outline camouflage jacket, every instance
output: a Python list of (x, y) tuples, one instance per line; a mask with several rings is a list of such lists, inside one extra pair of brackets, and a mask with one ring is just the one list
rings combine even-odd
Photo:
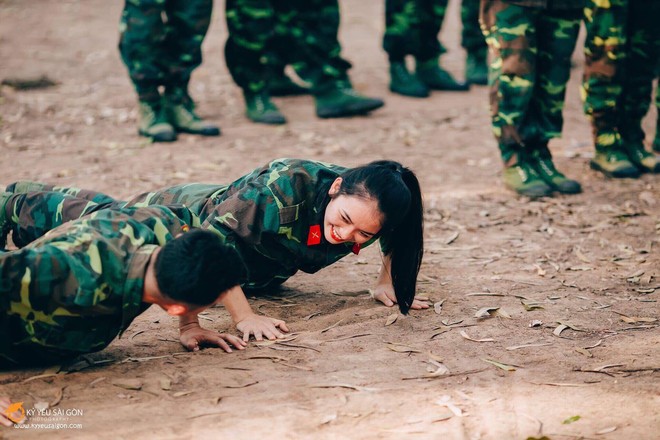
[[(138, 196), (127, 203), (134, 206), (143, 206), (151, 204), (168, 205), (172, 203), (184, 204), (200, 218), (202, 229), (212, 230), (237, 249), (248, 269), (247, 278), (241, 283), (245, 289), (258, 289), (280, 284), (299, 270), (309, 273), (313, 273), (335, 262), (352, 251), (353, 247), (351, 243), (332, 245), (325, 240), (323, 233), (323, 220), (326, 207), (329, 201), (328, 191), (332, 183), (347, 168), (320, 162), (297, 159), (277, 159), (227, 185), (185, 184)], [(320, 243), (308, 244), (310, 231), (320, 234)]]
[[(309, 273), (313, 273), (337, 261), (353, 251), (353, 243), (331, 244), (324, 239), (323, 228), (325, 209), (330, 199), (328, 193), (332, 182), (347, 168), (319, 162), (296, 159), (277, 159), (232, 183), (209, 199), (200, 212), (201, 228), (211, 230), (222, 236), (226, 242), (236, 247), (248, 269), (248, 278), (243, 286), (249, 289), (256, 289), (283, 282), (299, 270)], [(320, 242), (308, 241), (310, 234), (320, 233)]]
[(42, 237), (20, 250), (0, 254), (0, 328), (2, 335), (0, 342), (0, 363), (8, 364), (7, 359), (22, 364), (36, 362), (52, 362), (60, 359), (103, 349), (119, 334), (125, 330), (135, 317), (149, 306), (142, 301), (144, 275), (153, 251), (181, 232), (185, 224), (175, 213), (164, 207), (104, 209), (49, 231)]

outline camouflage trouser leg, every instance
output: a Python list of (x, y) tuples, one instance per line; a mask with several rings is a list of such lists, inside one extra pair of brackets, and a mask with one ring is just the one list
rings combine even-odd
[(622, 68), (626, 55), (625, 50), (627, 38), (626, 28), (627, 24), (628, 4), (629, 0), (611, 0), (606, 3), (596, 0), (590, 0), (584, 10), (584, 18), (587, 34), (585, 41), (585, 66), (582, 85), (582, 97), (584, 101), (584, 111), (591, 122), (595, 145), (597, 149), (603, 149), (621, 145), (621, 141), (618, 129), (618, 109), (617, 104), (622, 92)]
[(202, 62), (201, 45), (210, 24), (213, 0), (126, 0), (121, 19), (119, 48), (123, 60), (126, 65), (140, 99), (145, 100), (157, 99), (157, 88), (162, 85), (186, 88), (192, 71)]
[(574, 47), (579, 27), (580, 11), (549, 11), (516, 6), (500, 0), (481, 2), (480, 19), (486, 41), (493, 55), (489, 70), (491, 114), (493, 131), (499, 145), (504, 163), (508, 162), (525, 147), (537, 148), (549, 139), (558, 136), (561, 132), (563, 122), (562, 113), (566, 82), (570, 72), (570, 55)]
[(541, 17), (537, 24), (537, 49), (536, 76), (534, 90), (528, 114), (530, 118), (523, 121), (524, 127), (529, 127), (529, 131), (525, 129), (521, 130), (522, 138), (535, 141), (540, 145), (546, 145), (550, 139), (560, 137), (563, 126), (563, 110), (567, 83), (570, 75), (571, 56), (575, 48), (582, 14), (580, 10), (569, 12), (563, 12)]
[(423, 62), (433, 58), (437, 58), (444, 50), (437, 39), (446, 11), (448, 0), (386, 0), (385, 7), (385, 31), (383, 39), (383, 48), (387, 52), (391, 62), (401, 62), (406, 55), (412, 55)]
[(276, 29), (276, 33), (280, 35), (287, 31), (292, 34), (292, 40), (297, 41), (300, 46), (299, 51), (291, 51), (288, 46), (281, 45), (274, 49), (278, 54), (288, 53), (288, 62), (302, 78), (312, 83), (316, 90), (334, 86), (338, 81), (350, 84), (347, 73), (352, 64), (341, 57), (341, 46), (338, 39), (338, 33), (340, 22), (340, 13), (338, 0), (296, 0), (291, 3), (295, 6), (294, 25)]
[(7, 192), (15, 193), (17, 184), (18, 185), (26, 184), (32, 187), (28, 192), (56, 192), (61, 193), (80, 199), (84, 199), (102, 205), (108, 205), (116, 202), (116, 199), (106, 194), (95, 191), (71, 187), (65, 187), (30, 181), (18, 181), (10, 184), (5, 188)]
[(653, 81), (656, 75), (656, 68), (660, 51), (660, 28), (658, 21), (660, 14), (660, 0), (630, 0), (628, 14), (628, 26), (626, 52), (622, 82), (623, 89), (618, 104), (622, 111), (619, 114), (619, 132), (624, 142), (643, 148), (645, 134), (642, 128), (642, 120), (647, 113), (651, 104), (653, 89)]
[(62, 192), (45, 192), (15, 193), (10, 197), (5, 207), (5, 213), (11, 224), (12, 240), (17, 247), (22, 247), (41, 237), (49, 231), (69, 221), (74, 220), (101, 209), (117, 206), (121, 206), (122, 202), (108, 200), (103, 205), (83, 198), (79, 198)]
[(11, 221), (12, 239), (16, 246), (23, 247), (43, 235), (50, 230), (68, 221), (74, 220), (102, 209), (126, 207), (140, 207), (154, 205), (166, 206), (187, 224), (197, 227), (202, 223), (198, 218), (190, 218), (190, 210), (195, 215), (204, 215), (204, 219), (213, 212), (213, 198), (225, 190), (227, 186), (206, 184), (184, 184), (166, 188), (153, 192), (143, 193), (127, 201), (116, 200), (104, 194), (82, 189), (44, 185), (44, 191), (12, 194), (5, 206), (6, 217)]
[(165, 45), (170, 56), (168, 77), (165, 86), (180, 87), (186, 89), (192, 73), (202, 62), (202, 44), (208, 30), (212, 16), (213, 0), (167, 0), (167, 23)]
[(267, 52), (269, 41), (274, 37), (275, 15), (273, 0), (226, 0), (226, 19), (229, 35), (225, 45), (225, 60), (229, 71), (236, 84), (244, 90), (254, 93), (260, 93), (266, 89), (270, 66)]
[(462, 0), (461, 5), (462, 35), (462, 47), (469, 53), (477, 53), (481, 52), (485, 53), (487, 50), (487, 46), (479, 24), (479, 0)]

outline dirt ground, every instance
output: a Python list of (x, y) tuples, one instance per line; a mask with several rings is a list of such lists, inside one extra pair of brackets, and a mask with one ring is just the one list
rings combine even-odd
[[(209, 139), (183, 135), (177, 143), (150, 145), (136, 135), (136, 100), (116, 48), (121, 1), (0, 0), (0, 79), (46, 75), (59, 83), (55, 87), (30, 91), (0, 90), (0, 185), (24, 178), (94, 188), (122, 198), (157, 187), (191, 181), (228, 182), (275, 157), (304, 157), (352, 166), (382, 157), (401, 161), (419, 173), (426, 204), (426, 250), (418, 291), (438, 305), (435, 310), (415, 311), (386, 326), (395, 310), (376, 304), (369, 296), (380, 263), (377, 248), (368, 249), (314, 275), (300, 274), (288, 281), (281, 295), (250, 300), (257, 311), (286, 320), (294, 334), (281, 344), (251, 344), (247, 351), (225, 354), (216, 348), (186, 354), (179, 343), (175, 320), (153, 307), (135, 321), (121, 340), (58, 373), (57, 368), (10, 371), (0, 374), (0, 392), (30, 408), (47, 401), (51, 411), (30, 423), (61, 423), (63, 429), (0, 429), (0, 438), (131, 438), (438, 439), (521, 439), (546, 436), (551, 439), (654, 439), (660, 428), (658, 297), (660, 290), (660, 179), (648, 174), (637, 180), (608, 180), (587, 167), (592, 153), (589, 128), (581, 110), (578, 88), (583, 62), (579, 50), (568, 91), (564, 137), (551, 145), (558, 167), (583, 182), (583, 194), (529, 201), (502, 188), (499, 158), (489, 127), (486, 87), (473, 87), (469, 93), (437, 93), (422, 101), (389, 94), (386, 57), (381, 49), (383, 1), (342, 0), (341, 38), (347, 58), (355, 62), (350, 74), (358, 91), (387, 99), (386, 107), (369, 117), (321, 121), (314, 116), (311, 96), (275, 100), (291, 122), (281, 128), (254, 125), (243, 116), (244, 104), (223, 63), (225, 33), (223, 2), (218, 2), (204, 49), (205, 63), (195, 73), (191, 88), (201, 114), (222, 126), (223, 136)], [(441, 61), (458, 76), (463, 76), (464, 53), (460, 47), (458, 11), (454, 0), (441, 38), (451, 51)], [(202, 326), (235, 333), (225, 309), (215, 308), (203, 315)], [(645, 122), (650, 141), (656, 116), (653, 110)], [(139, 381), (140, 391), (118, 386), (127, 379)], [(483, 308), (498, 308), (493, 317), (475, 318)]]

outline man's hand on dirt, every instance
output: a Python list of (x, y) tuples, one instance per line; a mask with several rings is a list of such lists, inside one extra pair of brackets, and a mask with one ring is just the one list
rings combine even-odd
[(220, 333), (197, 326), (192, 325), (180, 329), (180, 341), (184, 347), (191, 351), (198, 351), (201, 346), (215, 346), (221, 348), (226, 352), (231, 353), (232, 351), (230, 344), (238, 350), (244, 350), (247, 344), (237, 336), (224, 333)]
[[(391, 285), (378, 285), (372, 292), (372, 297), (378, 301), (382, 302), (385, 306), (390, 307), (394, 306), (397, 302), (395, 294), (394, 289)], [(416, 310), (429, 308), (429, 303), (427, 299), (420, 300), (415, 298), (410, 308)]]
[(284, 321), (278, 319), (257, 315), (251, 312), (251, 314), (239, 321), (236, 325), (238, 330), (243, 333), (243, 341), (248, 341), (252, 333), (257, 341), (262, 341), (264, 336), (265, 337), (270, 340), (274, 340), (278, 338), (283, 338), (284, 336), (283, 332), (288, 332), (289, 330)]

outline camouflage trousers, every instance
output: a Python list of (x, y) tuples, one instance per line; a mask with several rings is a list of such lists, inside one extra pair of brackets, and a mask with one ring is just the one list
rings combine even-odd
[(595, 147), (600, 150), (621, 146), (622, 142), (641, 144), (644, 140), (644, 134), (641, 123), (650, 106), (652, 95), (652, 82), (657, 74), (656, 69), (657, 61), (660, 54), (660, 28), (657, 21), (660, 16), (660, 0), (611, 0), (604, 2), (597, 0), (589, 0), (588, 5), (584, 10), (584, 16), (587, 32), (585, 47), (586, 62), (583, 76), (582, 95), (584, 102), (584, 110), (592, 124)]
[(267, 89), (269, 80), (273, 75), (280, 74), (286, 65), (292, 65), (297, 72), (316, 87), (321, 89), (336, 81), (346, 80), (350, 63), (340, 57), (341, 47), (337, 38), (339, 23), (339, 6), (337, 0), (291, 0), (285, 1), (263, 0), (226, 0), (226, 17), (229, 36), (225, 46), (225, 58), (229, 71), (237, 85), (246, 91), (257, 93)]
[(518, 154), (543, 147), (550, 139), (560, 136), (563, 124), (562, 113), (567, 82), (570, 74), (570, 58), (576, 43), (582, 13), (581, 9), (556, 11), (517, 6), (501, 0), (481, 0), (480, 16), (482, 29), (492, 56), (489, 68), (490, 98), (492, 128), (505, 163), (515, 160)]
[(186, 89), (193, 70), (201, 64), (202, 58), (201, 46), (210, 24), (213, 0), (127, 0), (121, 17), (119, 50), (140, 99), (148, 101), (158, 99), (158, 86)]
[[(175, 186), (152, 192), (143, 193), (127, 201), (117, 200), (108, 195), (90, 190), (41, 184), (39, 190), (26, 193), (14, 193), (5, 204), (5, 215), (10, 221), (12, 240), (17, 247), (23, 247), (60, 225), (106, 208), (141, 207), (154, 205), (165, 206), (184, 222), (194, 227), (199, 227), (202, 221), (198, 215), (202, 213), (204, 220), (214, 207), (206, 204), (217, 194), (223, 192), (227, 186), (199, 184), (187, 184)], [(8, 192), (14, 192), (15, 182), (6, 187)]]
[(426, 61), (437, 57), (446, 50), (437, 39), (445, 16), (448, 0), (385, 0), (385, 31), (383, 39), (383, 48), (387, 52), (391, 62), (401, 62), (406, 55), (413, 55), (417, 60)]
[(461, 0), (462, 39), (461, 46), (469, 53), (486, 52), (487, 46), (479, 24), (479, 0)]

